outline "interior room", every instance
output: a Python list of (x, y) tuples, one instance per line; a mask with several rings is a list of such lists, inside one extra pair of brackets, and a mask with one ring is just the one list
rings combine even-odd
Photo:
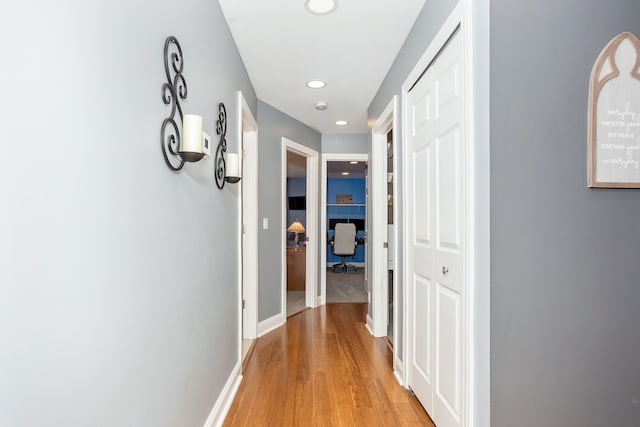
[(306, 306), (305, 301), (306, 281), (306, 191), (306, 158), (293, 152), (287, 151), (287, 180), (286, 184), (287, 210), (286, 267), (287, 271), (286, 282), (287, 290), (286, 295), (287, 317), (302, 311)]
[[(326, 299), (327, 303), (336, 302), (367, 302), (367, 296), (365, 284), (366, 246), (366, 175), (367, 161), (328, 161), (327, 166), (327, 182), (326, 219), (325, 230), (327, 237), (326, 260)], [(346, 224), (352, 225), (351, 229), (342, 226)], [(335, 244), (339, 238), (341, 246)], [(346, 233), (343, 235), (336, 235), (336, 233)], [(346, 238), (346, 244), (341, 243)]]

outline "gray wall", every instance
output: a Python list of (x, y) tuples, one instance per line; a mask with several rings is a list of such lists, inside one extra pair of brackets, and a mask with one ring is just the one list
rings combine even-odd
[[(227, 103), (230, 129), (236, 125), (235, 92), (241, 89), (255, 114), (256, 97), (217, 3), (209, 0), (159, 1), (97, 0), (90, 2), (40, 0), (13, 4), (0, 15), (4, 59), (0, 77), (5, 82), (0, 114), (3, 118), (3, 164), (0, 175), (0, 426), (202, 426), (238, 359), (238, 271), (239, 201), (236, 188), (215, 188), (212, 159), (188, 166), (178, 174), (168, 170), (160, 150), (160, 125), (170, 110), (161, 101), (161, 87), (164, 82), (163, 47), (166, 36), (177, 35), (185, 57), (185, 74), (189, 90), (183, 110), (204, 115), (206, 131), (214, 136), (218, 101)], [(237, 151), (238, 142), (229, 131), (230, 150)]]
[(322, 134), (322, 153), (332, 153), (339, 154), (343, 153), (354, 154), (364, 154), (368, 153), (369, 147), (369, 140), (370, 138), (368, 134)]
[(628, 30), (640, 36), (640, 2), (633, 0), (601, 2), (575, 0), (523, 2), (491, 0), (491, 304), (491, 415), (493, 427), (563, 426), (640, 426), (640, 269), (638, 263), (640, 255), (640, 190), (595, 190), (586, 188), (587, 111), (588, 79), (591, 68), (601, 49), (618, 33)]
[[(258, 317), (260, 322), (282, 312), (281, 301), (281, 288), (282, 236), (286, 233), (281, 224), (281, 216), (284, 208), (283, 195), (281, 191), (282, 167), (281, 151), (283, 137), (311, 148), (321, 153), (321, 135), (316, 131), (262, 101), (258, 101), (259, 173), (258, 201), (259, 229), (259, 291)], [(262, 230), (262, 218), (269, 218), (269, 230)]]
[[(457, 3), (457, 0), (429, 0), (425, 4), (403, 46), (368, 109), (368, 123), (374, 125), (395, 94), (400, 98), (402, 85), (429, 45), (446, 19), (450, 14)], [(398, 102), (399, 113), (398, 111), (399, 123), (394, 125), (394, 132), (398, 141), (402, 141), (402, 130), (400, 125), (403, 121), (400, 103)], [(397, 247), (401, 248), (403, 244), (403, 232), (402, 213), (400, 212), (397, 219), (398, 235)], [(402, 144), (397, 143), (397, 175), (402, 174), (401, 160), (403, 155)], [(403, 311), (403, 290), (400, 285), (397, 305), (401, 320)], [(402, 183), (398, 180), (398, 193), (395, 197), (395, 202), (402, 207)], [(396, 284), (401, 285), (404, 279), (400, 268), (395, 279)], [(395, 264), (401, 266), (403, 262), (402, 252), (400, 250)], [(402, 360), (402, 340), (399, 338), (399, 346), (396, 350)], [(398, 334), (400, 338), (403, 332), (402, 322), (398, 322)], [(371, 146), (369, 142), (369, 155), (371, 158)], [(371, 269), (371, 262), (367, 267)], [(370, 270), (367, 277), (371, 277)], [(368, 311), (371, 315), (371, 306)]]

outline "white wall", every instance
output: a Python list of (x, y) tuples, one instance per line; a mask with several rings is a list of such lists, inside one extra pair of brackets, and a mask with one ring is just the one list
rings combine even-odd
[[(206, 130), (214, 137), (217, 102), (227, 103), (230, 130), (239, 119), (233, 115), (236, 90), (242, 90), (255, 115), (256, 98), (216, 1), (204, 0), (163, 1), (91, 0), (15, 2), (0, 15), (3, 57), (0, 73), (4, 91), (0, 111), (3, 135), (0, 175), (0, 426), (202, 426), (237, 360), (238, 189), (214, 187), (212, 160), (186, 166), (181, 173), (173, 173), (165, 166), (160, 147), (160, 126), (170, 109), (161, 102), (161, 87), (164, 82), (163, 47), (166, 36), (175, 35), (182, 44), (189, 94), (183, 110), (204, 115)], [(228, 143), (232, 151), (238, 149), (231, 130)]]

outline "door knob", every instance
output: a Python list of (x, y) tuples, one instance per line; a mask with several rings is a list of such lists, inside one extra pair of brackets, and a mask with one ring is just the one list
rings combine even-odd
[(449, 272), (449, 269), (445, 266), (443, 266), (442, 269), (442, 274), (445, 275)]

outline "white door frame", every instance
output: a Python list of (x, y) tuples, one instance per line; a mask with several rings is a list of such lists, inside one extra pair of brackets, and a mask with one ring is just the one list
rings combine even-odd
[[(239, 258), (240, 262), (239, 273), (239, 294), (240, 340), (240, 347), (242, 339), (253, 339), (257, 338), (258, 308), (257, 300), (258, 292), (258, 181), (258, 125), (241, 91), (238, 91), (236, 113), (239, 119), (236, 131), (236, 137), (239, 142), (240, 153), (242, 153), (240, 191), (240, 233)], [(245, 305), (243, 310), (243, 296), (244, 294)], [(248, 157), (244, 153), (249, 153)]]
[[(394, 96), (373, 127), (372, 132), (371, 161), (369, 170), (371, 197), (370, 233), (369, 237), (371, 258), (371, 301), (372, 305), (370, 331), (376, 337), (387, 336), (388, 312), (388, 250), (385, 246), (388, 240), (387, 207), (388, 203), (387, 194), (387, 134), (398, 121), (397, 116), (397, 97)], [(393, 132), (393, 140), (394, 158), (397, 147), (397, 132)], [(397, 206), (394, 206), (394, 213), (396, 212)], [(393, 341), (398, 341), (396, 335)], [(397, 250), (394, 259), (397, 259)]]
[[(490, 367), (489, 354), (490, 331), (489, 326), (489, 252), (490, 248), (489, 183), (489, 101), (488, 44), (489, 40), (488, 25), (488, 0), (474, 6), (472, 0), (461, 0), (442, 26), (436, 36), (402, 85), (402, 125), (403, 135), (408, 135), (408, 118), (407, 95), (409, 90), (436, 56), (459, 24), (463, 44), (465, 95), (465, 112), (467, 147), (466, 159), (467, 171), (465, 184), (467, 189), (466, 218), (465, 279), (468, 292), (463, 305), (465, 324), (463, 369), (465, 373), (464, 396), (466, 417), (465, 426), (482, 427), (489, 426)], [(409, 315), (409, 297), (412, 293), (411, 280), (405, 277), (403, 321), (403, 356), (410, 357), (413, 330)], [(403, 224), (408, 227), (411, 214), (405, 205), (410, 196), (407, 192), (407, 183), (410, 178), (403, 173)], [(403, 243), (403, 272), (409, 272), (410, 243), (406, 238)], [(405, 363), (404, 382), (408, 385), (408, 372), (411, 368), (411, 363)], [(403, 172), (408, 164), (408, 150), (403, 150)]]
[[(370, 328), (374, 336), (386, 336), (388, 320), (388, 249), (383, 247), (388, 238), (387, 203), (387, 135), (389, 131), (394, 130), (392, 137), (393, 157), (394, 166), (393, 171), (393, 193), (396, 198), (398, 194), (397, 183), (399, 178), (398, 173), (398, 134), (397, 130), (399, 126), (398, 111), (398, 96), (393, 97), (372, 128), (372, 161), (369, 173), (372, 191), (371, 228), (372, 233), (370, 238), (372, 258), (372, 324)], [(398, 327), (401, 320), (397, 308), (399, 283), (397, 282), (398, 272), (398, 219), (399, 206), (395, 199), (393, 210), (394, 218), (394, 248), (393, 259), (396, 265), (394, 271), (394, 302), (394, 337), (393, 341), (394, 353), (394, 372), (397, 378), (401, 379), (403, 371), (402, 362), (397, 356), (399, 347), (399, 334)]]
[(327, 232), (326, 228), (327, 218), (327, 180), (328, 176), (327, 169), (327, 163), (331, 161), (368, 161), (368, 154), (364, 153), (323, 153), (321, 157), (321, 175), (320, 179), (321, 185), (320, 210), (320, 260), (320, 275), (321, 293), (316, 305), (322, 305), (326, 304), (326, 268), (327, 258), (326, 254), (327, 242)]
[(306, 158), (306, 235), (307, 239), (306, 252), (305, 304), (308, 307), (316, 307), (318, 256), (317, 258), (318, 238), (317, 206), (318, 196), (317, 188), (318, 178), (318, 166), (319, 152), (282, 136), (281, 160), (282, 164), (281, 177), (282, 204), (281, 227), (281, 248), (282, 254), (281, 277), (281, 300), (282, 314), (286, 320), (286, 291), (287, 287), (286, 250), (286, 233), (287, 226), (286, 221), (287, 205), (286, 189), (287, 169), (287, 152), (291, 152)]

